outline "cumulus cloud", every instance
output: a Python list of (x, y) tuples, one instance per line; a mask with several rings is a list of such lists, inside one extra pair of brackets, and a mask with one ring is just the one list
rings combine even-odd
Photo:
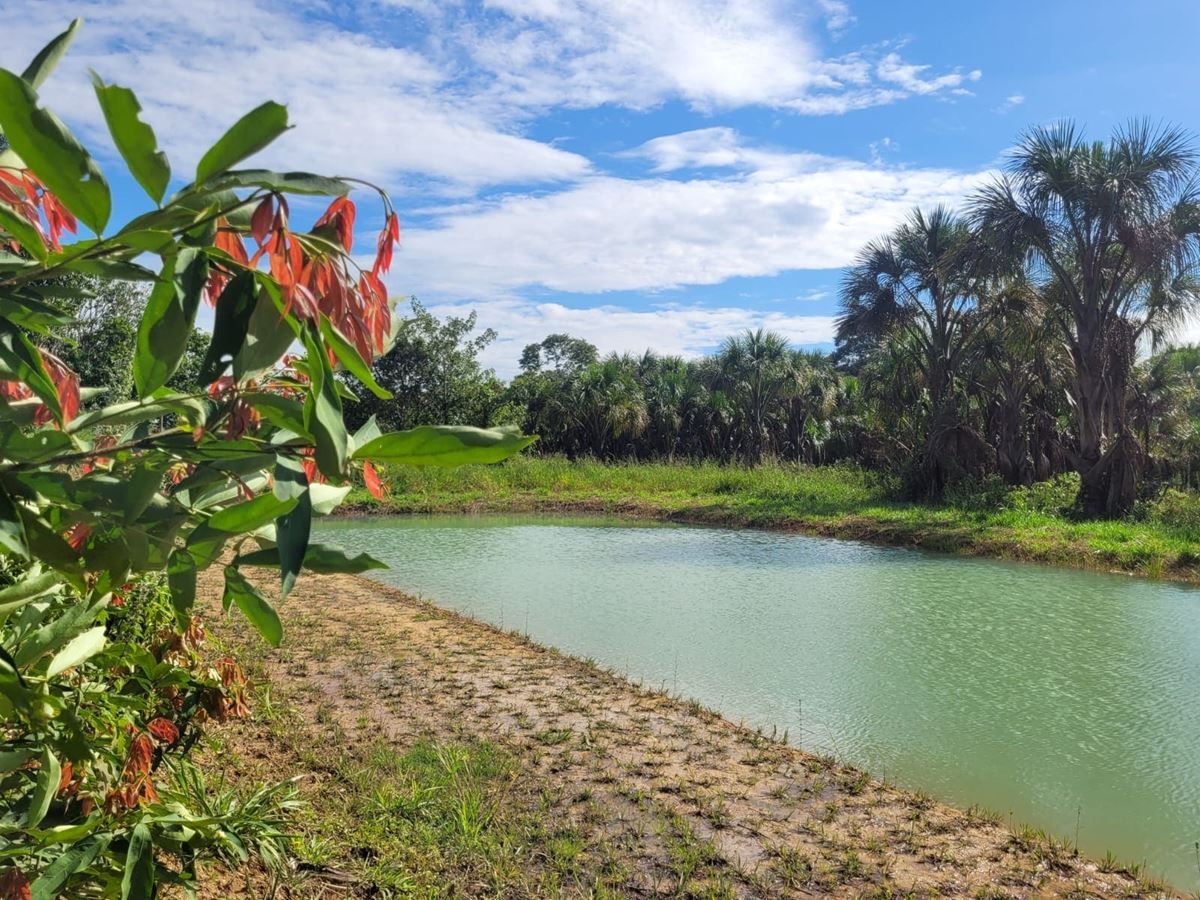
[[(234, 15), (226, 4), (177, 0), (148, 4), (131, 0), (84, 0), (71, 8), (86, 22), (59, 73), (44, 88), (50, 104), (62, 110), (94, 142), (107, 135), (86, 75), (86, 68), (134, 89), (177, 168), (188, 168), (237, 116), (268, 96), (286, 103), (296, 128), (262, 156), (264, 165), (286, 165), (302, 158), (306, 168), (327, 172), (342, 172), (395, 185), (416, 174), (470, 187), (485, 184), (563, 180), (577, 177), (591, 168), (586, 158), (524, 137), (479, 114), (464, 91), (454, 86), (454, 73), (419, 47), (396, 46), (372, 29), (357, 30), (298, 14), (294, 7), (239, 2)], [(21, 70), (30, 54), (64, 26), (64, 13), (57, 4), (32, 4), (6, 23), (0, 65)]]
[(659, 138), (638, 149), (665, 170), (706, 164), (736, 167), (725, 177), (627, 179), (597, 175), (550, 194), (511, 194), (491, 202), (456, 207), (429, 227), (409, 230), (403, 251), (402, 290), (482, 298), (535, 286), (557, 291), (591, 293), (621, 290), (657, 290), (685, 285), (714, 285), (733, 277), (774, 275), (790, 269), (826, 269), (844, 266), (864, 243), (889, 229), (915, 205), (957, 204), (988, 175), (940, 169), (903, 169), (805, 154), (787, 154), (744, 147), (735, 133), (720, 128)]

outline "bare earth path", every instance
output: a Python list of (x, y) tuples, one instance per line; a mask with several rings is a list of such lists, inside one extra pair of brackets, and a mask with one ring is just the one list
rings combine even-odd
[[(666, 897), (671, 896), (787, 897), (792, 896), (1145, 896), (1156, 888), (1125, 873), (1101, 873), (1096, 863), (1076, 858), (1065, 844), (1028, 833), (1013, 834), (989, 817), (961, 812), (740, 727), (691, 703), (637, 687), (613, 674), (361, 578), (306, 575), (283, 607), (285, 642), (278, 651), (250, 650), (274, 697), (297, 711), (300, 741), (341, 753), (385, 741), (399, 753), (419, 742), (493, 741), (517, 759), (516, 787), (503, 802), (525, 805), (548, 824), (547, 834), (570, 833), (580, 844), (568, 877), (546, 889), (547, 850), (532, 841), (523, 859), (531, 874), (524, 895)], [(270, 735), (254, 724), (230, 727), (222, 737), (275, 779), (299, 773), (269, 769), (297, 763), (277, 757)], [(289, 887), (290, 896), (378, 896), (350, 877), (344, 883), (316, 878)], [(317, 805), (333, 782), (319, 774), (305, 783), (308, 800)], [(215, 578), (208, 583), (208, 596), (220, 595)], [(476, 894), (460, 885), (446, 894)], [(236, 630), (218, 626), (228, 641)]]

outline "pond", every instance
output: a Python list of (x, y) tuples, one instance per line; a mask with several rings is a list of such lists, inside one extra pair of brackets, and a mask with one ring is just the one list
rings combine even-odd
[(872, 546), (861, 543), (751, 530), (649, 525), (620, 520), (457, 516), (336, 520), (320, 526), (316, 537), (372, 553), (394, 567), (371, 575), (396, 587), (614, 669), (630, 678), (695, 699), (749, 725), (787, 732), (793, 744), (863, 766), (872, 774), (964, 807), (974, 804), (996, 811), (1014, 828), (1026, 823), (1074, 841), (1094, 857), (1110, 851), (1184, 888), (1196, 887), (1200, 825), (1200, 589), (1117, 576)]

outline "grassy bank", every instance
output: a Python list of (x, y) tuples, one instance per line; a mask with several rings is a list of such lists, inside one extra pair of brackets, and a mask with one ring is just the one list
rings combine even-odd
[(1112, 522), (1080, 522), (1071, 519), (1068, 511), (1075, 489), (1069, 478), (1012, 491), (992, 484), (937, 507), (893, 500), (887, 488), (858, 469), (768, 466), (752, 470), (711, 465), (659, 464), (615, 465), (529, 457), (494, 466), (475, 466), (452, 470), (395, 468), (386, 472), (392, 493), (382, 504), (360, 489), (352, 495), (350, 508), (362, 512), (399, 513), (549, 511), (598, 511), (694, 522), (793, 530), (935, 550), (1043, 562), (1200, 583), (1200, 499), (1177, 494), (1141, 506), (1133, 520)]

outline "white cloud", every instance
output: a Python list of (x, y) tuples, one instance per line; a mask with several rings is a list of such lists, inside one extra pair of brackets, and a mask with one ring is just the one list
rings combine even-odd
[(440, 317), (478, 312), (478, 328), (494, 328), (500, 337), (480, 356), (484, 366), (494, 368), (501, 377), (511, 377), (515, 372), (522, 347), (557, 332), (582, 337), (596, 345), (601, 353), (616, 352), (640, 353), (648, 348), (664, 354), (694, 358), (712, 351), (723, 339), (746, 329), (765, 328), (783, 333), (793, 344), (831, 343), (835, 328), (835, 317), (794, 315), (735, 307), (708, 308), (684, 304), (666, 305), (645, 311), (634, 311), (615, 306), (579, 308), (514, 298), (477, 303), (429, 303), (426, 308)]
[[(392, 45), (380, 35), (333, 27), (268, 4), (238, 3), (235, 15), (226, 4), (172, 0), (151, 4), (130, 0), (97, 0), (75, 4), (72, 11), (85, 17), (85, 25), (61, 68), (44, 89), (50, 104), (65, 111), (92, 141), (107, 134), (85, 73), (90, 66), (104, 78), (133, 88), (177, 168), (185, 171), (238, 116), (268, 97), (287, 103), (295, 128), (262, 156), (262, 164), (295, 167), (300, 159), (309, 170), (350, 174), (395, 185), (416, 173), (465, 186), (493, 183), (551, 181), (576, 178), (591, 167), (586, 158), (523, 137), (480, 115), (461, 91), (452, 87), (454, 74), (417, 49)], [(35, 49), (64, 26), (65, 12), (56, 4), (30, 4), (18, 20), (6, 21), (0, 64), (20, 70)]]
[(835, 36), (851, 26), (856, 22), (856, 18), (850, 11), (849, 4), (843, 0), (817, 0), (817, 5), (825, 17), (826, 26)]
[(17, 68), (75, 13), (87, 22), (46, 96), (94, 143), (107, 137), (84, 71), (91, 66), (105, 78), (134, 88), (178, 168), (185, 172), (236, 116), (268, 96), (288, 103), (296, 128), (263, 156), (262, 163), (350, 173), (397, 187), (428, 177), (461, 194), (483, 185), (563, 182), (586, 176), (593, 167), (586, 158), (521, 133), (536, 116), (555, 107), (589, 108), (608, 103), (640, 111), (676, 98), (700, 110), (762, 105), (808, 114), (837, 113), (960, 89), (979, 74), (933, 71), (870, 48), (828, 61), (806, 29), (806, 10), (822, 12), (832, 27), (851, 21), (843, 0), (663, 0), (653, 3), (616, 3), (611, 0), (490, 0), (478, 5), (422, 0), (365, 0), (344, 6), (316, 0), (248, 0), (234, 6), (214, 0), (77, 0), (68, 10), (58, 3), (31, 3), (6, 20), (0, 65)]
[(1025, 97), (1020, 94), (1014, 94), (1005, 98), (1003, 102), (992, 110), (1000, 115), (1006, 113), (1019, 106), (1025, 102)]
[(743, 147), (735, 134), (719, 128), (653, 140), (639, 149), (665, 170), (704, 164), (719, 164), (741, 169), (724, 177), (626, 179), (593, 175), (565, 189), (544, 195), (512, 194), (492, 202), (457, 207), (428, 227), (408, 230), (395, 287), (402, 292), (485, 299), (536, 285), (556, 291), (590, 293), (620, 290), (653, 291), (685, 285), (713, 285), (734, 277), (770, 276), (787, 270), (836, 268), (847, 264), (864, 243), (889, 229), (916, 205), (957, 204), (988, 175), (939, 169), (900, 169), (805, 154), (792, 155)]

